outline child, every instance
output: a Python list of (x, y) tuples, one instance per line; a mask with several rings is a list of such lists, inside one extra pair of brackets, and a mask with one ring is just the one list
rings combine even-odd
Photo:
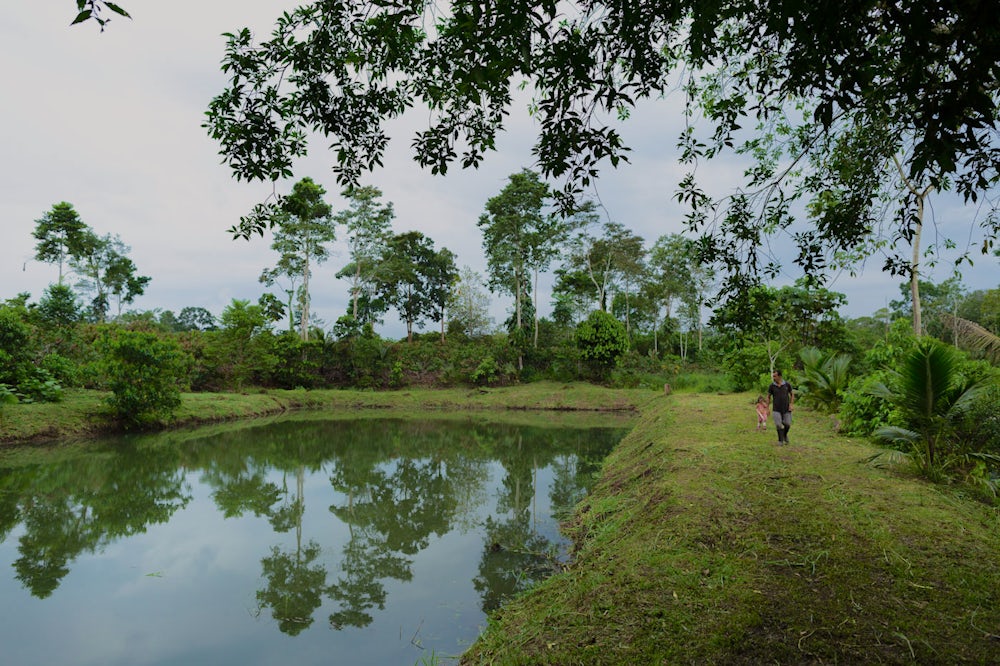
[(766, 400), (763, 395), (759, 395), (756, 402), (757, 426), (757, 431), (759, 432), (764, 430), (767, 426), (769, 408)]

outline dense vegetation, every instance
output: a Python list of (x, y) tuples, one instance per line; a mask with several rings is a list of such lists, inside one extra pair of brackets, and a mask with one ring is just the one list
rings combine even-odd
[[(539, 381), (594, 381), (614, 386), (680, 390), (765, 392), (771, 368), (781, 368), (797, 389), (800, 403), (832, 415), (832, 424), (843, 433), (881, 439), (889, 448), (880, 462), (905, 457), (931, 479), (965, 481), (993, 499), (1000, 467), (1000, 401), (995, 354), (997, 291), (963, 293), (956, 283), (938, 310), (929, 299), (927, 325), (941, 337), (912, 335), (905, 298), (875, 317), (844, 321), (837, 312), (841, 295), (807, 287), (759, 288), (753, 294), (765, 316), (745, 322), (730, 310), (720, 308), (695, 344), (676, 319), (668, 318), (654, 328), (633, 316), (630, 329), (612, 314), (598, 310), (576, 325), (539, 318), (537, 342), (515, 329), (471, 336), (454, 324), (443, 340), (439, 333), (412, 334), (400, 342), (380, 337), (370, 325), (338, 335), (313, 326), (305, 340), (296, 330), (276, 330), (263, 305), (235, 299), (218, 318), (192, 307), (182, 312), (128, 312), (104, 323), (78, 305), (72, 289), (54, 283), (37, 303), (24, 294), (0, 305), (0, 395), (7, 404), (60, 401), (66, 389), (92, 389), (108, 392), (102, 410), (125, 427), (160, 426), (176, 417), (182, 393), (242, 392), (261, 389), (293, 389), (499, 386)], [(928, 294), (940, 287), (927, 284)]]

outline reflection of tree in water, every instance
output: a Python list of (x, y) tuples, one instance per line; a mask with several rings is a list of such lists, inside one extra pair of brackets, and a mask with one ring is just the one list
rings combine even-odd
[[(38, 598), (53, 594), (80, 553), (94, 552), (122, 537), (144, 532), (151, 524), (165, 522), (191, 499), (184, 480), (187, 470), (199, 470), (221, 512), (228, 518), (250, 514), (268, 519), (276, 532), (295, 531), (295, 548), (272, 547), (261, 560), (264, 583), (257, 597), (261, 608), (269, 608), (281, 631), (293, 636), (307, 628), (325, 597), (340, 605), (329, 617), (333, 627), (365, 626), (372, 622), (372, 610), (385, 608), (387, 581), (410, 581), (413, 556), (457, 525), (471, 525), (486, 496), (485, 485), (493, 460), (499, 459), (506, 470), (495, 516), (487, 521), (486, 545), (476, 584), (486, 608), (493, 608), (504, 596), (525, 586), (551, 559), (542, 553), (552, 548), (533, 523), (534, 472), (558, 459), (556, 481), (550, 493), (555, 505), (575, 502), (593, 467), (580, 464), (579, 451), (607, 450), (618, 437), (602, 440), (591, 433), (567, 437), (566, 431), (487, 424), (414, 422), (375, 420), (364, 422), (290, 422), (233, 432), (179, 443), (159, 436), (152, 446), (126, 444), (111, 452), (92, 453), (64, 462), (0, 470), (0, 540), (23, 524), (15, 567), (17, 579)], [(344, 497), (329, 509), (349, 527), (336, 582), (330, 586), (319, 543), (303, 538), (303, 481), (312, 472), (331, 469), (331, 486)], [(282, 471), (289, 483), (274, 482), (273, 470)]]
[(485, 524), (485, 545), (479, 568), (479, 574), (473, 581), (475, 589), (481, 594), (484, 613), (494, 610), (509, 596), (524, 589), (537, 579), (547, 559), (544, 553), (550, 548), (549, 540), (535, 532), (534, 502), (537, 461), (533, 451), (526, 451), (523, 433), (519, 430), (508, 434), (496, 450), (505, 473), (497, 499), (497, 517), (488, 517)]
[[(531, 446), (526, 446), (525, 431), (519, 430), (510, 435), (497, 450), (505, 472), (502, 489), (497, 499), (497, 516), (486, 518), (484, 547), (477, 577), (473, 581), (475, 588), (481, 595), (483, 612), (493, 612), (508, 598), (522, 591), (551, 574), (556, 567), (557, 547), (544, 535), (539, 533), (535, 504), (538, 468), (551, 466), (553, 478), (549, 491), (549, 498), (554, 515), (568, 515), (572, 508), (585, 494), (601, 459), (619, 435), (609, 430), (606, 436), (595, 436), (596, 431), (589, 431), (574, 444), (565, 431), (532, 433)], [(565, 450), (568, 444), (573, 453), (557, 454), (560, 449)]]
[(258, 517), (271, 515), (273, 505), (282, 499), (283, 490), (272, 482), (266, 480), (262, 470), (249, 470), (231, 478), (222, 478), (217, 475), (204, 475), (203, 481), (216, 487), (212, 494), (213, 499), (226, 518), (239, 517), (249, 512)]
[(389, 579), (409, 581), (412, 577), (410, 557), (428, 546), (431, 534), (442, 535), (448, 532), (456, 509), (455, 480), (448, 472), (448, 463), (439, 459), (400, 458), (390, 464), (376, 464), (373, 458), (368, 466), (338, 465), (331, 477), (331, 485), (346, 496), (346, 504), (330, 506), (330, 510), (350, 528), (350, 538), (344, 549), (341, 564), (343, 575), (330, 589), (330, 597), (341, 605), (330, 617), (331, 626), (338, 629), (347, 626), (366, 626), (374, 618), (367, 612), (373, 608), (385, 609), (386, 592), (382, 581)]
[(266, 582), (265, 587), (257, 592), (256, 596), (261, 608), (270, 608), (272, 616), (278, 623), (279, 630), (293, 637), (313, 624), (313, 613), (322, 603), (323, 594), (327, 591), (327, 570), (325, 566), (315, 562), (321, 553), (321, 546), (313, 540), (303, 546), (302, 521), (305, 510), (304, 484), (305, 467), (298, 465), (295, 472), (296, 486), (294, 496), (289, 493), (287, 485), (287, 474), (284, 478), (282, 494), (286, 500), (280, 505), (272, 508), (269, 514), (269, 520), (276, 532), (295, 531), (295, 552), (284, 552), (277, 546), (272, 547), (270, 556), (261, 559), (262, 575)]
[(327, 574), (326, 566), (314, 563), (321, 553), (321, 546), (312, 540), (304, 547), (298, 546), (294, 552), (282, 552), (278, 546), (272, 547), (271, 555), (261, 560), (263, 577), (267, 580), (266, 586), (257, 592), (256, 596), (261, 608), (269, 608), (281, 631), (294, 637), (313, 623), (313, 614), (322, 602), (322, 595), (325, 590)]
[(388, 579), (408, 581), (412, 578), (409, 560), (383, 548), (383, 542), (377, 538), (373, 539), (359, 530), (353, 530), (351, 538), (344, 547), (341, 567), (343, 574), (328, 590), (329, 597), (340, 604), (340, 609), (329, 616), (330, 626), (339, 630), (346, 626), (363, 627), (371, 623), (373, 618), (367, 611), (373, 608), (384, 609), (387, 595), (382, 581)]
[(4, 470), (0, 477), (0, 494), (8, 498), (3, 503), (4, 525), (9, 521), (8, 515), (15, 515), (25, 527), (18, 548), (20, 556), (14, 563), (17, 578), (35, 597), (46, 598), (56, 590), (69, 571), (69, 563), (83, 553), (95, 553), (118, 539), (145, 532), (149, 525), (167, 522), (172, 514), (190, 501), (182, 471), (178, 469), (176, 452), (164, 447), (136, 450), (126, 447), (109, 455), (86, 456), (66, 462)]
[(528, 588), (535, 583), (553, 572), (552, 544), (547, 538), (535, 532), (531, 525), (531, 514), (526, 510), (512, 515), (505, 521), (488, 518), (485, 525), (485, 546), (479, 568), (479, 573), (473, 581), (474, 587), (481, 594), (483, 611), (488, 613), (496, 609), (509, 597)]

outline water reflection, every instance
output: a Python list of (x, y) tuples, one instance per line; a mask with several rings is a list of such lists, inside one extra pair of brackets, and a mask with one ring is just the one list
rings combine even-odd
[[(452, 630), (436, 627), (434, 636), (448, 653), (456, 653), (485, 613), (551, 571), (564, 546), (551, 515), (567, 511), (585, 492), (602, 458), (622, 434), (623, 428), (573, 429), (446, 421), (294, 419), (199, 436), (177, 434), (111, 442), (104, 448), (63, 461), (0, 467), (0, 561), (12, 562), (15, 580), (34, 597), (59, 606), (59, 586), (72, 576), (75, 561), (87, 559), (86, 570), (112, 559), (104, 553), (114, 543), (117, 551), (145, 548), (136, 537), (182, 513), (219, 526), (204, 547), (227, 548), (230, 541), (246, 545), (245, 534), (252, 529), (256, 538), (233, 556), (257, 559), (259, 575), (255, 581), (242, 580), (256, 604), (249, 617), (271, 617), (280, 634), (302, 641), (308, 635), (359, 636), (348, 629), (387, 625), (395, 609), (409, 616), (441, 615), (466, 635), (446, 635)], [(460, 609), (464, 622), (450, 622), (438, 608), (461, 602), (464, 587), (479, 598), (478, 610)], [(385, 633), (375, 633), (360, 643), (353, 637), (345, 648), (376, 656)], [(192, 572), (194, 586), (218, 583), (225, 572), (209, 570)], [(479, 562), (461, 581), (441, 561)], [(217, 517), (210, 519), (195, 497), (208, 497)], [(4, 592), (0, 610), (11, 611), (14, 601)], [(166, 663), (166, 658), (147, 655), (146, 663)], [(131, 553), (119, 558), (132, 561), (150, 556)], [(398, 663), (413, 663), (412, 653), (406, 653)], [(204, 601), (194, 596), (182, 602), (196, 605)]]

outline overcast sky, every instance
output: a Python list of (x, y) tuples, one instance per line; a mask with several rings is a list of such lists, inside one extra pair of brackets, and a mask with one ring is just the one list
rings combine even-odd
[[(140, 272), (153, 280), (132, 308), (145, 310), (202, 306), (217, 316), (233, 298), (256, 300), (265, 290), (257, 277), (277, 260), (268, 238), (234, 242), (226, 230), (271, 192), (270, 184), (235, 182), (201, 125), (208, 103), (227, 83), (219, 68), (225, 42), (222, 33), (248, 26), (261, 36), (269, 33), (275, 17), (297, 3), (274, 0), (176, 0), (172, 2), (122, 2), (134, 20), (115, 17), (102, 35), (93, 22), (71, 27), (76, 5), (69, 0), (9, 3), (0, 26), (0, 61), (5, 62), (5, 88), (0, 113), (2, 243), (0, 247), (0, 301), (26, 291), (36, 300), (57, 277), (57, 267), (34, 261), (34, 223), (58, 201), (70, 202), (96, 234), (119, 234)], [(515, 109), (498, 149), (479, 170), (455, 170), (442, 178), (418, 169), (409, 151), (411, 132), (425, 117), (417, 113), (400, 121), (384, 168), (365, 179), (396, 207), (395, 231), (418, 230), (458, 255), (458, 264), (486, 273), (477, 221), (488, 198), (500, 192), (510, 174), (532, 166), (530, 151), (536, 129), (522, 109)], [(678, 99), (644, 104), (620, 129), (633, 152), (631, 165), (604, 170), (596, 192), (610, 217), (652, 242), (662, 234), (681, 232), (683, 211), (671, 198), (685, 169), (677, 164)], [(837, 276), (831, 288), (848, 295), (844, 316), (866, 316), (899, 296), (899, 279), (880, 274), (881, 260), (873, 259), (860, 277)], [(313, 273), (313, 311), (329, 325), (347, 311), (347, 285), (332, 277), (348, 261), (342, 245), (332, 258)], [(296, 178), (309, 176), (326, 187), (334, 210), (346, 207), (329, 167), (333, 161), (318, 142), (297, 169)], [(934, 210), (939, 230), (954, 237), (962, 249), (978, 239), (969, 232), (976, 210), (938, 205)], [(976, 267), (962, 270), (970, 288), (991, 288), (1000, 283), (997, 258), (976, 255)], [(721, 191), (735, 184), (740, 167), (723, 161), (700, 173)], [(946, 260), (927, 276), (937, 283), (952, 274)], [(494, 317), (502, 320), (508, 301), (494, 296)], [(390, 312), (382, 334), (402, 334)], [(776, 285), (792, 283), (797, 274), (789, 267)], [(549, 294), (543, 288), (541, 314), (549, 313)], [(292, 181), (278, 184), (281, 193), (290, 190)]]

